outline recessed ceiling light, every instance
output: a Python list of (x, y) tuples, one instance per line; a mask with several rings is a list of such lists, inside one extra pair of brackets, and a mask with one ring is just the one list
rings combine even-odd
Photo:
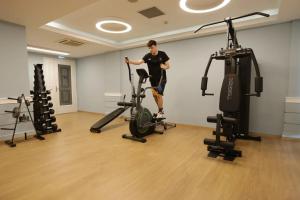
[(69, 53), (65, 52), (57, 51), (46, 49), (39, 48), (35, 47), (28, 46), (27, 49), (27, 50), (37, 52), (47, 53), (51, 54), (60, 55), (65, 55), (63, 56), (71, 55)]
[(199, 10), (192, 9), (187, 6), (187, 1), (189, 0), (180, 0), (179, 4), (181, 9), (187, 12), (191, 13), (195, 13), (197, 14), (202, 13), (206, 13), (215, 11), (220, 9), (226, 6), (231, 0), (222, 0), (224, 1), (220, 4), (212, 8), (207, 9)]
[[(96, 24), (96, 28), (101, 31), (108, 33), (112, 33), (116, 34), (130, 32), (132, 29), (131, 25), (127, 23), (121, 21), (115, 20), (105, 20), (101, 21)], [(125, 29), (121, 30), (110, 30), (103, 27), (103, 25), (108, 25), (110, 24), (116, 25), (120, 25), (124, 26)]]

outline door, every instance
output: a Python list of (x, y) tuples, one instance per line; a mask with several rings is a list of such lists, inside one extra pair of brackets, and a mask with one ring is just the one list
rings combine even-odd
[(66, 60), (51, 58), (44, 58), (44, 71), (46, 87), (49, 90), (51, 90), (52, 101), (54, 105), (55, 112), (58, 114), (74, 112), (77, 112), (78, 108), (77, 107), (77, 103), (76, 80), (76, 66), (74, 61), (70, 60)]
[(73, 105), (72, 104), (72, 91), (71, 72), (71, 66), (69, 65), (63, 65), (59, 64), (58, 67), (58, 71), (59, 89), (59, 102), (61, 106)]

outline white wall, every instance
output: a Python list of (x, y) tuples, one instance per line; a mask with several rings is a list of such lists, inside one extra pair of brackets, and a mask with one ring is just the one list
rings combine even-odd
[[(84, 111), (97, 112), (104, 112), (104, 95), (106, 86), (105, 83), (105, 58), (103, 54), (98, 56), (94, 56), (81, 59), (77, 61), (77, 85), (78, 103), (78, 110)], [(82, 67), (78, 67), (79, 66), (86, 66), (86, 68)]]
[(18, 96), (23, 93), (25, 94), (29, 94), (29, 82), (27, 74), (28, 73), (27, 62), (26, 38), (25, 33), (25, 27), (13, 24), (0, 21), (0, 83), (0, 97), (7, 97), (9, 96), (14, 97)]
[[(168, 81), (165, 96), (165, 109), (168, 120), (179, 123), (209, 126), (215, 126), (206, 122), (207, 115), (214, 115), (218, 112), (218, 106), (219, 94), (224, 71), (222, 62), (214, 62), (209, 73), (209, 82), (208, 91), (217, 94), (213, 97), (202, 97), (200, 87), (201, 81), (209, 56), (214, 52), (225, 46), (225, 38), (224, 34), (220, 34), (211, 36), (160, 44), (160, 49), (167, 52), (171, 60), (172, 67), (168, 72)], [(291, 35), (291, 22), (282, 24), (247, 30), (239, 31), (238, 36), (240, 42), (243, 46), (253, 48), (261, 69), (261, 73), (264, 78), (264, 91), (261, 98), (257, 98), (253, 97), (251, 101), (251, 112), (250, 129), (253, 131), (281, 135), (283, 127), (284, 99), (287, 95), (289, 72), (290, 45)], [(127, 70), (126, 66), (123, 62), (123, 58), (127, 56), (132, 59), (141, 59), (144, 54), (148, 51), (146, 47), (133, 49), (85, 58), (78, 60), (78, 88), (79, 110), (83, 110), (97, 112), (103, 112), (103, 92), (121, 92), (130, 94), (130, 89)], [(153, 100), (149, 91), (144, 105), (150, 107), (152, 111), (157, 111)], [(119, 82), (121, 86), (120, 91), (116, 91)]]
[(290, 61), (289, 66), (290, 66), (290, 70), (289, 77), (290, 75), (289, 81), (289, 85), (288, 96), (291, 97), (300, 97), (300, 19), (299, 21), (295, 21), (292, 23), (291, 40), (291, 47), (290, 51), (291, 51), (290, 57)]

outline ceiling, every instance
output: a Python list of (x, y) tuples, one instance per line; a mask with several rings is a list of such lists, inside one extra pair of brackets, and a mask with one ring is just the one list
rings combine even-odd
[[(239, 28), (247, 28), (260, 26), (288, 21), (300, 18), (300, 13), (298, 9), (300, 6), (300, 0), (233, 0), (225, 7), (217, 11), (203, 14), (193, 14), (185, 12), (179, 8), (179, 0), (142, 0), (132, 3), (126, 0), (44, 0), (1, 0), (0, 5), (0, 20), (8, 21), (14, 23), (26, 26), (27, 38), (28, 45), (38, 47), (61, 51), (69, 52), (71, 57), (83, 57), (106, 52), (135, 47), (143, 45), (150, 39), (155, 39), (161, 42), (165, 42), (217, 33), (225, 31), (225, 26), (218, 26), (206, 29), (196, 34), (192, 33), (196, 28), (203, 24), (223, 19), (229, 16), (237, 16), (256, 11), (265, 11), (271, 14), (270, 18), (249, 19), (244, 21), (237, 22), (236, 26)], [(112, 34), (99, 31), (95, 26), (97, 22), (106, 19), (117, 19), (129, 23), (132, 27), (132, 32), (121, 34)], [(222, 2), (222, 0), (188, 0), (188, 5), (194, 8), (208, 8)], [(149, 19), (139, 13), (139, 11), (155, 6), (166, 14)], [(66, 38), (82, 42), (85, 44), (75, 47), (61, 44), (57, 42)]]

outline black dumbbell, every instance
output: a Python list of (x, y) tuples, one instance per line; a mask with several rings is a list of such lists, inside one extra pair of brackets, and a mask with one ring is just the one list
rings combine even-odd
[(34, 94), (37, 94), (37, 96), (47, 95), (51, 94), (51, 91), (49, 90), (44, 91), (46, 90), (40, 90), (38, 87), (37, 90), (35, 90)]
[(48, 111), (44, 111), (43, 114), (50, 114), (52, 115), (56, 112), (52, 109), (49, 109)]
[(42, 125), (43, 130), (48, 131), (56, 131), (58, 128), (59, 127), (55, 124), (51, 124), (50, 126), (44, 124), (43, 127)]
[(57, 131), (58, 127), (57, 124), (52, 124), (52, 129), (53, 131)]
[(48, 104), (40, 105), (44, 108), (52, 108), (53, 107), (53, 103), (49, 102)]
[(52, 97), (50, 96), (46, 96), (48, 97), (39, 97), (41, 98), (34, 97), (33, 102), (40, 102), (44, 100), (47, 101), (51, 101), (52, 99)]
[(50, 123), (56, 122), (56, 117), (54, 116), (49, 117), (51, 118), (45, 119), (41, 119), (41, 122), (45, 123), (52, 122)]

